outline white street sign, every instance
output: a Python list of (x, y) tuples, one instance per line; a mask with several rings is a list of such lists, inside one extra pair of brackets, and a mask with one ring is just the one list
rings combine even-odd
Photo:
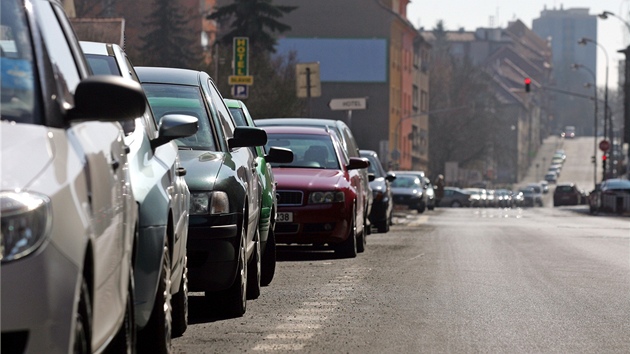
[(333, 99), (329, 102), (329, 106), (331, 110), (362, 110), (367, 109), (367, 98), (363, 97), (361, 98), (353, 98)]

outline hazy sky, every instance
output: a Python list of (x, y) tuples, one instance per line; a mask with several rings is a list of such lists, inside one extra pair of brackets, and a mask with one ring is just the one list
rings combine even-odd
[[(481, 0), (477, 1), (465, 0), (411, 0), (408, 10), (408, 18), (415, 26), (422, 27), (428, 30), (433, 29), (439, 20), (443, 20), (446, 30), (456, 30), (462, 27), (467, 31), (471, 31), (479, 27), (489, 27), (492, 22), (494, 27), (506, 27), (509, 21), (519, 19), (531, 29), (533, 19), (538, 18), (546, 5), (547, 9), (572, 8), (590, 8), (590, 14), (597, 15), (605, 11), (609, 11), (623, 18), (629, 23), (630, 0), (567, 0), (563, 1), (545, 0)], [(627, 25), (617, 18), (611, 17), (605, 20), (597, 18), (598, 36), (596, 40), (605, 50), (608, 54), (609, 60), (609, 89), (616, 88), (618, 77), (618, 61), (624, 58), (623, 54), (616, 52), (628, 45), (630, 38)], [(597, 52), (597, 60), (598, 68), (597, 73), (598, 85), (604, 86), (606, 61), (604, 51), (598, 47)]]

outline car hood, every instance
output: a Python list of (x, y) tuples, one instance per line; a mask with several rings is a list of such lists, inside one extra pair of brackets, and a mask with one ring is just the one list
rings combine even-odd
[(185, 180), (191, 192), (209, 190), (213, 189), (217, 179), (220, 170), (223, 164), (224, 154), (220, 152), (215, 152), (199, 150), (179, 150), (180, 161), (182, 165), (186, 170)]
[(332, 189), (341, 187), (344, 180), (344, 175), (341, 170), (327, 169), (284, 168), (273, 168), (274, 177), (277, 183), (278, 189), (293, 189), (297, 190), (310, 189)]
[(39, 175), (53, 159), (55, 153), (54, 138), (53, 133), (48, 127), (29, 124), (16, 124), (3, 122), (0, 129), (1, 133), (1, 149), (2, 153), (1, 164), (1, 186), (2, 190), (15, 190), (28, 188), (29, 184)]

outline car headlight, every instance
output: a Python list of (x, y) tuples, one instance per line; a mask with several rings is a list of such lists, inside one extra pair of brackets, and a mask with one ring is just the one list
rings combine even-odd
[(26, 192), (0, 192), (0, 199), (1, 231), (0, 233), (1, 261), (4, 262), (15, 260), (27, 256), (36, 250), (44, 241), (49, 234), (52, 224), (52, 211), (50, 199), (48, 197), (38, 194)]
[(214, 192), (191, 193), (189, 213), (191, 215), (225, 214), (229, 212), (229, 200), (226, 192), (218, 191), (212, 191)]
[(312, 192), (309, 197), (309, 204), (333, 203), (338, 202), (345, 202), (345, 194), (341, 191), (325, 191), (323, 192)]

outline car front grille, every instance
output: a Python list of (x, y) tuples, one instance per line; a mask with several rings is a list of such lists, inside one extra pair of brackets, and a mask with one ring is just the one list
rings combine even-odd
[(303, 205), (303, 192), (299, 191), (287, 191), (281, 190), (283, 191), (277, 191), (277, 198), (279, 206), (288, 206)]

